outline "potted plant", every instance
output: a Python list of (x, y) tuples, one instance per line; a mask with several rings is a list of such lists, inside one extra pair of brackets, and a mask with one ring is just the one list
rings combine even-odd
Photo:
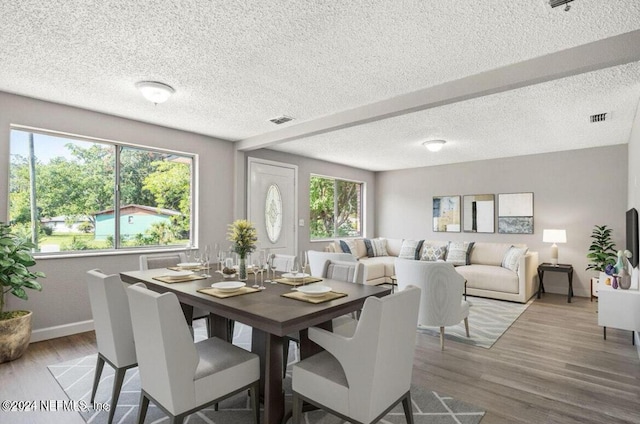
[(586, 270), (593, 270), (601, 272), (605, 272), (607, 265), (613, 266), (616, 262), (617, 257), (617, 253), (614, 248), (614, 244), (611, 238), (612, 229), (608, 228), (606, 224), (601, 226), (595, 225), (591, 236), (592, 240), (587, 257), (591, 261), (586, 268)]
[(252, 223), (246, 220), (237, 220), (229, 225), (228, 238), (233, 244), (233, 250), (238, 254), (240, 259), (239, 268), (239, 280), (244, 281), (247, 279), (246, 263), (246, 257), (255, 250), (258, 238), (256, 229)]
[(31, 322), (32, 312), (23, 310), (5, 311), (6, 296), (10, 293), (19, 298), (25, 300), (29, 299), (25, 289), (41, 291), (43, 286), (35, 280), (46, 276), (41, 272), (33, 272), (28, 269), (36, 263), (31, 252), (34, 244), (11, 233), (10, 226), (0, 222), (0, 363), (6, 362), (19, 358), (27, 348), (31, 335)]

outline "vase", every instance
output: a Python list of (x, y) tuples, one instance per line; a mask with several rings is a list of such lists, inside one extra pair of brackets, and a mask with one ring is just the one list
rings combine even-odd
[(618, 280), (618, 285), (620, 289), (626, 290), (630, 288), (631, 284), (631, 277), (625, 266), (621, 271)]
[(247, 281), (248, 277), (247, 278), (246, 260), (245, 256), (240, 256), (239, 262), (239, 266), (238, 279), (241, 281)]
[(617, 289), (618, 287), (618, 276), (616, 275), (613, 276), (613, 282), (612, 280), (611, 286), (613, 289)]

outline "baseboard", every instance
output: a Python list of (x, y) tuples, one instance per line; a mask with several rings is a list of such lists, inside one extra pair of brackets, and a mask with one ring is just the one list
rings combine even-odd
[(84, 321), (73, 323), (33, 330), (30, 339), (30, 343), (57, 338), (94, 330), (94, 324), (93, 320)]

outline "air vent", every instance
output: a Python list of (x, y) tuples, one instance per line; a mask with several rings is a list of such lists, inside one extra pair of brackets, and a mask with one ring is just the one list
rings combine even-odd
[(592, 123), (603, 122), (606, 120), (607, 114), (608, 113), (601, 113), (599, 114), (595, 114), (590, 116), (590, 122)]
[[(549, 0), (549, 5), (553, 8), (567, 4), (573, 1), (574, 0)], [(567, 11), (568, 9), (571, 6), (567, 6)]]
[(284, 123), (289, 122), (293, 120), (293, 118), (285, 115), (284, 115), (268, 120), (271, 122), (277, 125), (280, 125)]

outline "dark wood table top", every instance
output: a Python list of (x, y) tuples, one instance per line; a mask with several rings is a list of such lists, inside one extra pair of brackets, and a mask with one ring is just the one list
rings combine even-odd
[[(324, 279), (321, 284), (330, 286), (335, 292), (347, 293), (346, 297), (318, 304), (314, 304), (294, 299), (286, 298), (280, 295), (291, 291), (291, 285), (265, 283), (266, 290), (227, 298), (220, 298), (197, 292), (198, 289), (210, 287), (213, 282), (225, 281), (221, 274), (212, 272), (212, 277), (194, 281), (168, 284), (152, 278), (169, 273), (166, 269), (154, 269), (144, 271), (130, 271), (120, 273), (121, 279), (127, 283), (144, 282), (149, 289), (159, 292), (172, 292), (176, 294), (180, 302), (209, 311), (214, 314), (231, 319), (280, 337), (316, 325), (361, 308), (366, 297), (371, 296), (381, 297), (390, 293), (390, 287), (374, 286), (346, 283), (334, 280)], [(248, 286), (253, 285), (253, 275), (249, 275)]]

